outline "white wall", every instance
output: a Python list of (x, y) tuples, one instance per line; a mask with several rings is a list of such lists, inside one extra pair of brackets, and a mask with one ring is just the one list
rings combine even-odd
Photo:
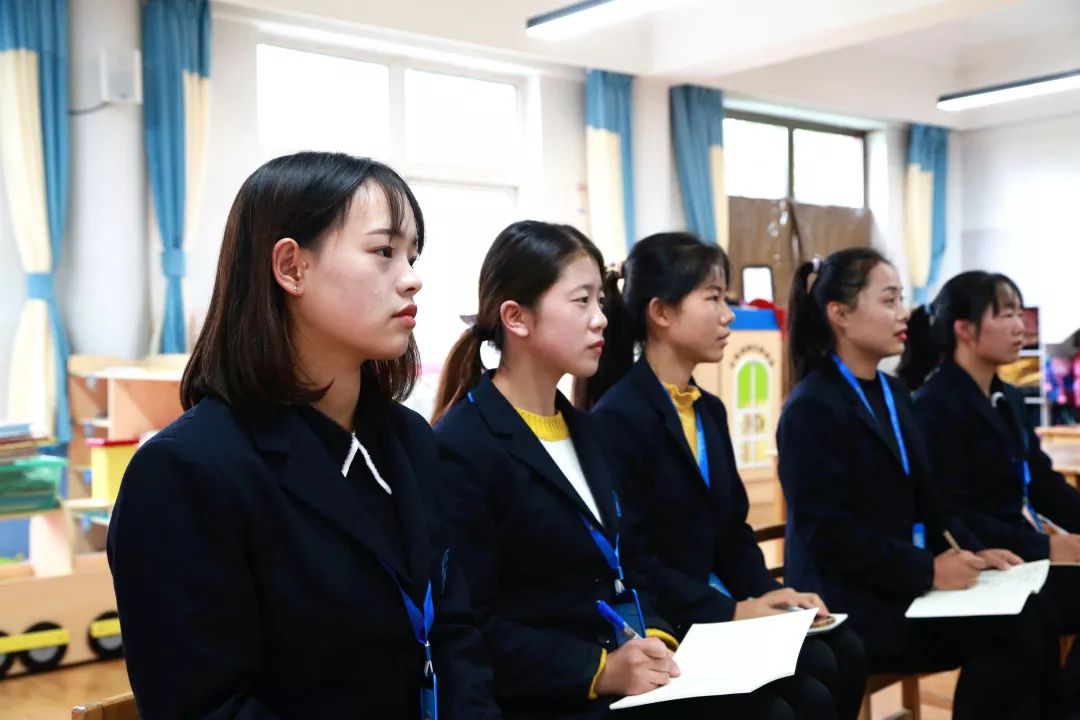
[(1040, 307), (1043, 340), (1057, 343), (1080, 327), (1080, 304), (1077, 293), (1077, 272), (1080, 267), (1080, 227), (1075, 220), (1075, 210), (1080, 193), (1080, 115), (965, 133), (962, 137), (964, 204), (961, 229), (965, 267), (1005, 272), (1018, 283), (1028, 304)]
[(636, 78), (633, 88), (633, 110), (632, 145), (634, 157), (634, 177), (636, 240), (654, 233), (685, 228), (685, 219), (679, 187), (671, 138), (669, 104), (670, 81), (656, 78)]
[[(149, 286), (147, 273), (149, 204), (141, 106), (110, 106), (93, 113), (70, 117), (71, 164), (69, 221), (58, 276), (60, 301), (74, 352), (135, 358), (146, 353), (150, 330)], [(139, 0), (71, 0), (70, 11), (70, 53), (70, 102), (73, 109), (90, 107), (98, 102), (96, 58), (101, 49), (131, 51), (141, 46)]]
[(588, 209), (586, 188), (585, 109), (584, 75), (577, 79), (552, 76), (540, 76), (538, 94), (534, 99), (539, 105), (541, 117), (540, 145), (542, 182), (534, 190), (533, 201), (522, 210), (540, 219), (571, 224), (588, 231)]

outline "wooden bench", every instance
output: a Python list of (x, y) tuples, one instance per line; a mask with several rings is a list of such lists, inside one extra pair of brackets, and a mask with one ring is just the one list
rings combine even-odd
[(132, 693), (127, 693), (98, 701), (72, 707), (71, 716), (72, 720), (140, 720), (135, 700)]

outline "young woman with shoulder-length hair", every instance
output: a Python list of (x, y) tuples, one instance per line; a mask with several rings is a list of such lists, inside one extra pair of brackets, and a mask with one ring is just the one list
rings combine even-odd
[(424, 219), (410, 188), (391, 168), (369, 159), (329, 153), (300, 153), (271, 160), (253, 173), (242, 185), (227, 220), (208, 316), (183, 377), (181, 394), (186, 413), (139, 449), (125, 474), (109, 530), (108, 547), (132, 688), (143, 720), (383, 717), (387, 718), (499, 718), (491, 693), (490, 669), (464, 593), (464, 586), (432, 509), (439, 460), (428, 423), (399, 404), (413, 386), (419, 367), (413, 332), (420, 279), (412, 266), (424, 245)]

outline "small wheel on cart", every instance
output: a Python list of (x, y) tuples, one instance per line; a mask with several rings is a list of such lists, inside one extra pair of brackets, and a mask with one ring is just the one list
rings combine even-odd
[(117, 659), (124, 656), (122, 637), (120, 633), (108, 635), (95, 634), (94, 627), (99, 622), (118, 619), (117, 611), (108, 611), (96, 617), (87, 633), (87, 643), (96, 656), (101, 659)]
[[(7, 652), (9, 653), (0, 653), (0, 678), (3, 678), (7, 674), (14, 662), (15, 658), (15, 653)], [(0, 631), (0, 638), (8, 636), (6, 632)]]
[[(64, 644), (23, 651), (19, 653), (20, 660), (25, 668), (31, 672), (41, 672), (54, 669), (59, 666), (67, 650), (67, 644)], [(41, 622), (30, 627), (24, 632), (29, 633), (62, 629), (59, 625), (49, 622)]]

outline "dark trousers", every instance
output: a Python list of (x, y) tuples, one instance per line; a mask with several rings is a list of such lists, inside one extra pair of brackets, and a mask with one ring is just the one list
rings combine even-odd
[[(1080, 567), (1056, 566), (1051, 568), (1047, 582), (1040, 594), (1044, 599), (1046, 607), (1053, 613), (1060, 633), (1066, 635), (1080, 634)], [(1070, 717), (1080, 718), (1080, 642), (1075, 642), (1067, 658), (1061, 680), (1064, 705)]]
[(954, 699), (953, 718), (959, 720), (994, 718), (1002, 720), (1032, 720), (1061, 717), (1060, 682), (1057, 653), (1057, 626), (1044, 602), (1034, 596), (1019, 615), (909, 620), (901, 618), (885, 631), (864, 637), (870, 673), (932, 673), (960, 667), (961, 671)]
[(865, 687), (867, 668), (866, 654), (861, 640), (855, 632), (846, 626), (841, 626), (830, 632), (808, 638), (804, 644), (798, 660), (797, 673), (810, 675), (818, 680), (829, 692), (836, 710), (836, 716), (841, 720), (855, 720), (858, 714)]

